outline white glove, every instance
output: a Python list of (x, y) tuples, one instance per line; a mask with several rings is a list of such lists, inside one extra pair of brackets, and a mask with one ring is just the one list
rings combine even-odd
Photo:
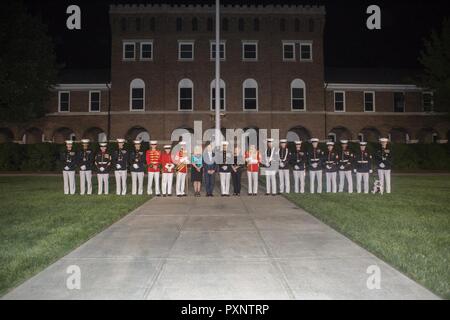
[(328, 165), (325, 167), (329, 170), (332, 168), (330, 167), (332, 166)]
[(119, 169), (121, 168), (121, 165), (120, 164), (116, 164), (116, 168)]
[(136, 164), (133, 164), (133, 168), (137, 169), (140, 167)]
[(299, 170), (300, 169), (298, 165), (296, 165), (293, 167), (297, 170)]
[(352, 170), (355, 172), (353, 173), (357, 173), (357, 170), (356, 169)]
[(285, 164), (284, 163), (280, 163), (280, 167), (284, 168), (285, 166)]
[(369, 173), (372, 174), (373, 172), (373, 170), (369, 170)]
[(343, 165), (341, 165), (340, 168), (342, 170), (344, 170), (345, 166)]
[(84, 165), (83, 165), (79, 168), (82, 170), (86, 170), (86, 166)]
[(225, 170), (227, 169), (227, 166), (222, 166), (222, 169)]
[(385, 164), (384, 163), (380, 163), (379, 167), (380, 165), (380, 168), (384, 168), (385, 166)]
[(105, 169), (102, 167), (100, 167), (101, 168), (99, 169), (102, 173)]
[(317, 168), (318, 164), (317, 166), (317, 163), (313, 163), (312, 166), (313, 168)]
[(259, 162), (256, 160), (251, 160), (250, 163), (252, 164), (256, 164)]
[(70, 167), (66, 166), (65, 165), (64, 170), (69, 170), (69, 168)]

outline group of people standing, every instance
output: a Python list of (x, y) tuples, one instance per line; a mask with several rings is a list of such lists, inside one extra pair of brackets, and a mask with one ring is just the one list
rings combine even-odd
[(231, 183), (233, 187), (233, 195), (237, 196), (241, 194), (241, 177), (243, 172), (247, 171), (248, 194), (253, 196), (258, 194), (258, 183), (260, 174), (265, 176), (267, 196), (290, 192), (292, 170), (294, 182), (294, 193), (305, 193), (305, 182), (307, 171), (309, 172), (310, 193), (322, 193), (322, 176), (325, 172), (326, 192), (344, 192), (346, 184), (348, 193), (353, 193), (353, 172), (356, 173), (356, 192), (369, 193), (369, 176), (375, 164), (382, 189), (388, 194), (391, 190), (391, 176), (392, 156), (388, 146), (388, 138), (380, 138), (380, 147), (373, 157), (366, 148), (367, 142), (360, 142), (359, 152), (352, 152), (349, 148), (347, 140), (340, 140), (341, 149), (336, 151), (334, 142), (326, 142), (327, 150), (323, 151), (318, 147), (319, 139), (311, 138), (311, 150), (304, 150), (302, 141), (295, 141), (295, 151), (289, 151), (286, 139), (280, 139), (278, 148), (273, 146), (273, 139), (266, 139), (266, 149), (261, 153), (254, 144), (250, 144), (248, 150), (243, 153), (237, 146), (230, 152), (227, 141), (223, 141), (220, 148), (214, 149), (210, 143), (204, 151), (200, 145), (195, 146), (190, 156), (185, 141), (180, 141), (178, 152), (172, 152), (172, 145), (163, 145), (163, 151), (158, 150), (158, 141), (150, 140), (150, 149), (144, 152), (141, 148), (142, 140), (133, 140), (134, 148), (131, 152), (124, 148), (125, 139), (117, 139), (117, 150), (108, 152), (106, 142), (99, 143), (100, 149), (96, 154), (89, 147), (91, 142), (87, 139), (81, 140), (82, 148), (78, 153), (73, 150), (73, 140), (66, 141), (66, 149), (60, 158), (63, 162), (64, 194), (72, 194), (76, 193), (75, 170), (79, 169), (80, 179), (80, 194), (92, 194), (92, 172), (96, 171), (98, 182), (98, 194), (109, 194), (109, 172), (114, 172), (116, 183), (116, 195), (123, 195), (127, 194), (127, 177), (130, 170), (132, 182), (132, 195), (143, 195), (145, 172), (147, 172), (147, 194), (159, 196), (172, 196), (173, 181), (175, 176), (175, 195), (179, 197), (186, 196), (186, 182), (189, 169), (195, 196), (200, 196), (203, 182), (207, 197), (213, 197), (216, 173), (219, 175), (221, 196), (230, 196)]

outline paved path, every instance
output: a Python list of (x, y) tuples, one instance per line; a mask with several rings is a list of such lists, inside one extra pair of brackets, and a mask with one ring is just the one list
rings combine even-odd
[[(154, 198), (14, 290), (3, 298), (10, 299), (436, 299), (436, 296), (296, 206), (280, 196), (234, 197), (225, 198), (217, 197), (211, 198)], [(81, 290), (68, 290), (66, 284), (67, 268), (72, 265), (79, 266), (81, 271)], [(369, 276), (366, 271), (370, 265), (377, 265), (381, 271), (381, 289), (368, 289), (366, 283)]]

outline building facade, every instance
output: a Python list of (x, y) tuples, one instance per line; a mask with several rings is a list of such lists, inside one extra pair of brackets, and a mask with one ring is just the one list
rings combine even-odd
[[(434, 104), (432, 92), (427, 92), (399, 78), (392, 78), (392, 73), (369, 70), (332, 70), (324, 67), (324, 48), (325, 8), (321, 6), (222, 6), (221, 11), (221, 38), (220, 49), (221, 67), (220, 96), (222, 112), (221, 123), (224, 128), (280, 129), (280, 138), (294, 132), (303, 140), (314, 136), (324, 139), (376, 140), (381, 136), (389, 136), (394, 142), (448, 142), (450, 124)], [(21, 126), (1, 125), (0, 130), (0, 141), (12, 140), (27, 143), (46, 141), (61, 142), (67, 139), (89, 138), (96, 140), (113, 139), (118, 137), (169, 140), (171, 132), (178, 128), (192, 129), (195, 120), (202, 120), (203, 130), (214, 127), (214, 88), (215, 26), (213, 6), (125, 5), (111, 5), (110, 10), (111, 42), (111, 68), (104, 73), (79, 72), (64, 79), (55, 87), (48, 105), (48, 114), (43, 118)]]

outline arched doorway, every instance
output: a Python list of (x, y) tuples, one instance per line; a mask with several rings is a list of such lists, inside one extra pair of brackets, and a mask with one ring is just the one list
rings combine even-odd
[(390, 141), (394, 143), (407, 143), (409, 140), (409, 135), (406, 129), (402, 128), (394, 128), (390, 130), (389, 135)]
[(302, 126), (297, 126), (292, 128), (288, 131), (286, 139), (290, 142), (294, 142), (298, 140), (304, 141), (308, 141), (311, 139), (311, 135), (309, 131), (309, 130)]
[(34, 128), (27, 129), (24, 134), (22, 138), (22, 142), (25, 144), (29, 144), (42, 143), (44, 140), (44, 136), (43, 131), (37, 128), (33, 127)]
[(139, 126), (137, 126), (129, 129), (126, 134), (126, 139), (129, 140), (140, 140), (144, 142), (149, 142), (150, 140), (150, 135), (148, 131), (144, 128)]
[(419, 143), (437, 143), (437, 142), (440, 138), (436, 130), (435, 130), (431, 128), (422, 128), (417, 134), (417, 139)]
[(352, 140), (352, 135), (349, 129), (348, 129), (344, 127), (340, 126), (334, 128), (329, 132), (328, 137), (332, 137), (334, 138), (329, 140), (332, 140), (333, 142), (337, 142), (341, 140)]
[(367, 128), (363, 128), (358, 135), (358, 139), (361, 141), (370, 142), (377, 142), (379, 139), (381, 135), (379, 131), (375, 128), (371, 127), (365, 127)]
[(61, 144), (65, 142), (67, 140), (76, 140), (75, 134), (74, 133), (72, 129), (66, 127), (62, 127), (55, 130), (53, 134), (53, 138), (52, 139), (54, 143), (58, 143)]
[(12, 131), (8, 128), (0, 128), (0, 143), (5, 143), (14, 141), (14, 136)]
[(93, 127), (86, 130), (83, 135), (83, 138), (89, 139), (94, 142), (106, 142), (107, 140), (107, 136), (105, 132), (100, 128), (96, 127)]

